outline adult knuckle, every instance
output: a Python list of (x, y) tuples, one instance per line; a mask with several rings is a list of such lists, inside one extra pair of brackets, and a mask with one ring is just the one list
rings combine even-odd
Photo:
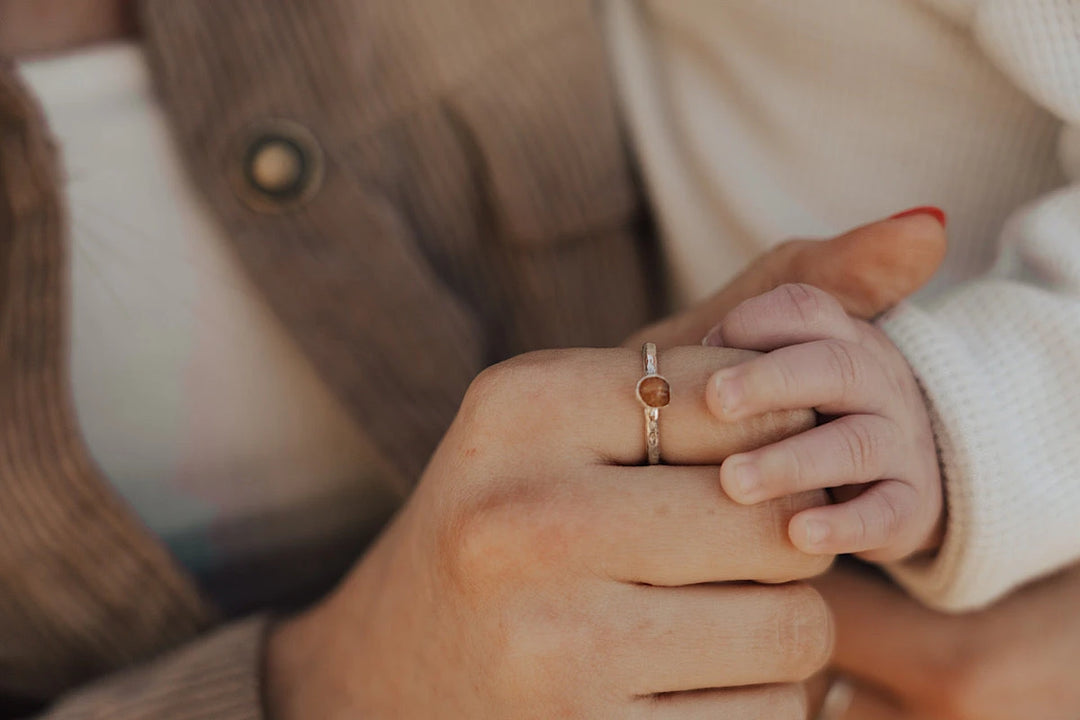
[(484, 369), (475, 377), (466, 394), (466, 402), (486, 407), (510, 405), (518, 404), (517, 400), (541, 382), (550, 364), (550, 354), (542, 352), (524, 354), (501, 362)]
[(564, 705), (557, 717), (581, 717), (581, 690), (593, 696), (609, 691), (610, 677), (595, 671), (602, 658), (591, 651), (594, 623), (583, 620), (587, 615), (569, 612), (564, 608), (549, 603), (531, 611), (522, 612), (505, 626), (494, 672), (502, 675), (500, 685), (519, 688), (514, 694), (524, 700), (536, 701), (538, 692), (546, 706), (557, 700)]
[(507, 442), (516, 444), (524, 437), (541, 437), (545, 428), (544, 417), (551, 410), (557, 393), (551, 390), (558, 382), (566, 362), (565, 356), (556, 351), (539, 351), (518, 356), (486, 368), (475, 377), (465, 395), (458, 418), (471, 432), (482, 434), (486, 440), (497, 444)]
[(508, 366), (503, 363), (487, 367), (474, 378), (466, 392), (460, 407), (456, 422), (471, 433), (483, 432), (488, 429), (512, 407), (512, 386)]
[(506, 566), (507, 541), (512, 537), (509, 527), (496, 507), (483, 503), (477, 503), (454, 513), (444, 521), (437, 534), (436, 548), (440, 558), (439, 566), (459, 590), (474, 590), (500, 568)]
[(591, 623), (581, 622), (573, 612), (559, 612), (559, 608), (548, 606), (542, 610), (526, 613), (509, 631), (507, 640), (508, 654), (515, 659), (514, 665), (527, 665), (536, 674), (547, 676), (561, 672), (568, 664), (588, 655), (594, 632)]
[(484, 405), (501, 402), (505, 392), (509, 387), (506, 381), (511, 367), (511, 361), (506, 361), (485, 368), (472, 381), (466, 393), (464, 403), (471, 405)]
[[(627, 639), (623, 624), (591, 603), (588, 597), (576, 598), (576, 603), (561, 597), (559, 601), (535, 604), (531, 610), (521, 613), (514, 628), (507, 633), (505, 665), (515, 674), (529, 678), (528, 682), (548, 689), (548, 694), (571, 698), (589, 697), (588, 704), (607, 705), (620, 702), (640, 683), (640, 677), (619, 672), (612, 658), (625, 658), (628, 654), (638, 652), (635, 639)], [(580, 717), (558, 714), (545, 717)], [(595, 717), (595, 711), (581, 717)]]
[(501, 483), (475, 492), (443, 521), (436, 541), (444, 569), (458, 588), (492, 588), (493, 584), (516, 582), (529, 573), (541, 573), (556, 565), (563, 564), (575, 545), (580, 543), (580, 524), (574, 521), (574, 514), (565, 510), (551, 487), (540, 483), (520, 481)]

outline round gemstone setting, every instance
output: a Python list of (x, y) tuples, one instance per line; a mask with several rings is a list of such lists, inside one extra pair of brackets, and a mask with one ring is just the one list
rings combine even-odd
[(642, 404), (650, 408), (661, 408), (667, 406), (670, 402), (671, 396), (669, 383), (665, 378), (659, 375), (647, 375), (639, 380), (636, 389), (636, 396)]

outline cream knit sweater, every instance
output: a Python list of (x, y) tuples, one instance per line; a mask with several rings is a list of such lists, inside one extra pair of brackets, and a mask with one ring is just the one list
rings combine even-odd
[(949, 516), (945, 544), (935, 559), (888, 568), (915, 596), (936, 607), (960, 611), (987, 604), (1023, 583), (1080, 560), (1080, 0), (740, 0), (609, 0), (606, 6), (611, 49), (629, 124), (664, 234), (672, 279), (688, 303), (721, 285), (756, 253), (791, 235), (827, 235), (917, 204), (939, 204), (950, 213), (950, 255), (934, 284), (915, 301), (887, 315), (881, 325), (907, 357), (926, 391), (944, 472)]

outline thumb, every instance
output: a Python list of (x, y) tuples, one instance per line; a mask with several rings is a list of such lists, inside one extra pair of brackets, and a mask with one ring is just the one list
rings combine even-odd
[(625, 344), (633, 348), (646, 339), (662, 347), (699, 344), (708, 332), (739, 303), (787, 283), (804, 283), (813, 285), (835, 296), (851, 315), (868, 320), (887, 310), (922, 287), (936, 272), (945, 256), (946, 238), (943, 213), (933, 208), (921, 208), (892, 218), (862, 226), (832, 239), (788, 241), (763, 254), (716, 294), (680, 314), (659, 322), (632, 336)]

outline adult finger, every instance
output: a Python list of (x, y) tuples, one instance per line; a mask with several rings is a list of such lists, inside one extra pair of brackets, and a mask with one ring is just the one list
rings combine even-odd
[[(483, 452), (486, 442), (513, 445), (514, 453), (500, 453), (518, 463), (523, 461), (579, 465), (584, 462), (636, 466), (645, 462), (645, 418), (635, 388), (644, 371), (640, 352), (621, 349), (577, 349), (531, 353), (486, 370), (474, 383), (462, 407), (460, 432), (469, 432), (463, 452)], [(743, 351), (698, 346), (672, 349), (659, 355), (659, 371), (670, 383), (670, 404), (660, 410), (660, 442), (662, 459), (669, 464), (717, 465), (732, 453), (759, 447), (813, 426), (813, 415), (808, 411), (780, 411), (738, 423), (724, 421), (711, 414), (705, 403), (705, 386), (711, 373), (752, 357)]]
[(812, 429), (758, 450), (729, 457), (721, 467), (721, 483), (728, 496), (741, 504), (752, 504), (794, 493), (852, 484), (859, 484), (895, 476), (903, 459), (890, 441), (896, 431), (895, 425), (884, 417), (873, 415), (846, 415)]
[[(591, 571), (623, 582), (675, 587), (701, 583), (749, 580), (774, 583), (811, 577), (827, 570), (832, 558), (800, 552), (788, 537), (788, 524), (797, 513), (826, 503), (824, 492), (804, 493), (749, 507), (734, 504), (718, 486), (716, 467), (656, 467), (628, 468), (597, 467), (580, 479), (571, 478), (550, 496), (541, 501), (552, 521), (561, 525), (557, 531), (545, 531), (546, 536), (572, 539), (576, 554)], [(516, 512), (505, 521), (524, 526)]]
[(820, 288), (837, 298), (849, 314), (867, 321), (887, 310), (922, 287), (936, 272), (945, 255), (946, 241), (944, 227), (930, 215), (922, 214), (870, 223), (829, 240), (795, 240), (784, 243), (762, 254), (731, 282), (711, 297), (678, 315), (664, 320), (633, 335), (624, 345), (633, 348), (648, 340), (664, 347), (698, 344), (717, 322), (743, 301), (771, 290), (785, 283), (806, 283)]
[(649, 694), (803, 681), (824, 666), (832, 652), (833, 630), (830, 610), (820, 594), (807, 584), (795, 584), (767, 587), (747, 583), (743, 585), (704, 585), (676, 588), (626, 586), (620, 597), (613, 598), (614, 607), (624, 607), (616, 624), (627, 637), (609, 659), (611, 672), (637, 694)]
[(714, 720), (721, 718), (728, 720), (758, 720), (765, 718), (772, 720), (806, 720), (805, 695), (800, 685), (787, 684), (768, 687), (751, 687), (723, 690), (705, 690), (641, 699), (631, 717), (646, 720)]
[(797, 277), (793, 282), (802, 282), (822, 288), (837, 298), (851, 315), (868, 321), (918, 290), (932, 278), (944, 259), (947, 247), (945, 224), (933, 211), (894, 217), (865, 225), (825, 243), (812, 244), (796, 257)]

